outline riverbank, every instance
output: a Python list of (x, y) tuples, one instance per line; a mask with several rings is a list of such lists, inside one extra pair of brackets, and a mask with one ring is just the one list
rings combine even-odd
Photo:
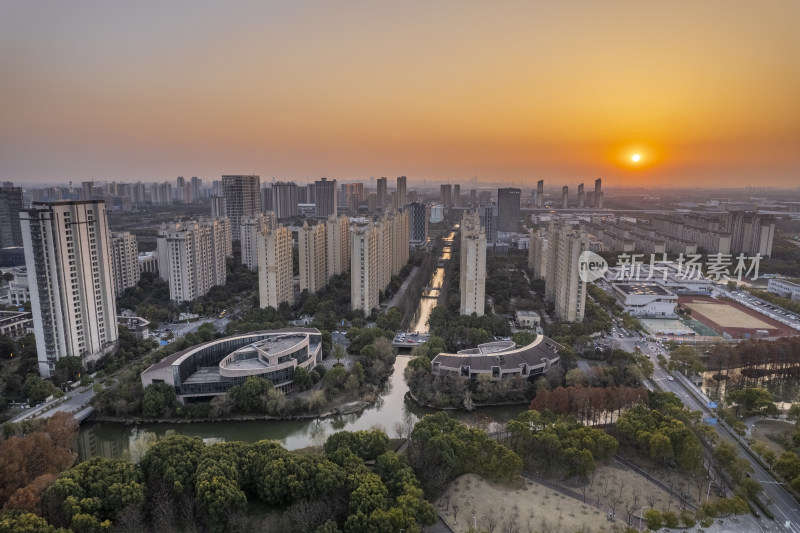
[(407, 390), (405, 398), (411, 400), (418, 406), (423, 408), (447, 411), (458, 411), (469, 412), (479, 408), (503, 407), (526, 406), (530, 404), (529, 400), (523, 401), (500, 402), (494, 403), (473, 403), (473, 409), (468, 409), (464, 407), (439, 407), (424, 403), (416, 398), (410, 390)]
[(352, 402), (319, 414), (312, 413), (286, 416), (280, 416), (257, 414), (230, 415), (216, 418), (156, 418), (134, 417), (120, 417), (105, 415), (95, 415), (86, 421), (98, 423), (111, 423), (127, 425), (154, 424), (179, 424), (258, 421), (307, 421), (360, 413), (377, 401), (378, 395), (372, 402), (362, 401)]

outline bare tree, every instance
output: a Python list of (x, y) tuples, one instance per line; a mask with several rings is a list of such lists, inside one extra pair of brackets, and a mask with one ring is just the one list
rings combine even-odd
[(115, 533), (137, 533), (145, 530), (144, 517), (141, 506), (131, 504), (124, 508), (117, 516), (114, 521), (114, 529)]
[(497, 514), (496, 514), (490, 510), (490, 511), (483, 515), (480, 520), (481, 524), (488, 533), (493, 533), (499, 522), (499, 518)]
[(457, 521), (457, 514), (460, 508), (460, 507), (457, 502), (453, 502), (452, 506), (453, 512), (453, 520), (455, 524)]
[(635, 513), (639, 508), (639, 502), (640, 494), (633, 489), (631, 489), (631, 495), (632, 499), (628, 501), (625, 505), (625, 510), (627, 517), (627, 522), (629, 526), (632, 524), (632, 519)]

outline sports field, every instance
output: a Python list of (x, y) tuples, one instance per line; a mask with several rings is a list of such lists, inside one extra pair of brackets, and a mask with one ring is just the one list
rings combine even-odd
[(686, 307), (690, 308), (693, 314), (698, 313), (708, 318), (712, 321), (726, 328), (778, 329), (773, 326), (755, 317), (740, 310), (726, 302), (713, 303), (703, 302), (693, 302), (682, 304)]
[(678, 304), (691, 310), (692, 318), (711, 328), (719, 334), (729, 334), (733, 339), (756, 338), (763, 337), (765, 332), (770, 337), (797, 335), (797, 331), (759, 312), (731, 300), (719, 299), (703, 296), (681, 296)]

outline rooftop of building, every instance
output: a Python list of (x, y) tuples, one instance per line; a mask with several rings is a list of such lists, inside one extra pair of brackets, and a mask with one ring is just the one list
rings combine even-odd
[(505, 368), (518, 368), (524, 364), (531, 366), (539, 365), (558, 358), (558, 351), (562, 346), (546, 336), (539, 335), (532, 343), (526, 346), (517, 348), (513, 341), (503, 341), (481, 345), (473, 349), (459, 351), (455, 354), (440, 353), (433, 359), (433, 363), (452, 368), (458, 368), (466, 365), (475, 370), (489, 370), (493, 367), (499, 366)]
[(520, 317), (540, 317), (539, 313), (535, 311), (529, 310), (516, 310), (516, 315)]
[(674, 294), (655, 283), (617, 283), (613, 285), (619, 291), (629, 295), (646, 295), (669, 296)]

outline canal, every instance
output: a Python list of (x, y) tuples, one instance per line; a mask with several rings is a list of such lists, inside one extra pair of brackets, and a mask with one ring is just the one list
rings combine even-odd
[[(79, 460), (84, 460), (97, 455), (114, 458), (128, 458), (136, 460), (154, 441), (170, 433), (199, 437), (208, 443), (222, 441), (237, 441), (253, 442), (264, 439), (276, 440), (289, 450), (323, 444), (329, 435), (342, 430), (355, 431), (380, 427), (391, 436), (397, 436), (398, 425), (409, 427), (424, 415), (436, 411), (418, 407), (404, 398), (408, 388), (404, 378), (404, 371), (411, 357), (398, 355), (391, 375), (375, 403), (361, 412), (322, 419), (294, 421), (193, 422), (174, 424), (165, 423), (130, 425), (111, 423), (87, 423), (82, 425), (78, 441)], [(437, 302), (439, 290), (444, 280), (444, 267), (439, 267), (433, 273), (428, 286), (424, 290), (410, 327), (411, 331), (428, 332), (427, 321)], [(524, 410), (525, 406), (506, 406), (478, 409), (473, 412), (452, 411), (454, 415), (467, 423), (491, 428), (492, 423), (505, 422)], [(440, 260), (449, 261), (453, 232), (445, 240)]]

